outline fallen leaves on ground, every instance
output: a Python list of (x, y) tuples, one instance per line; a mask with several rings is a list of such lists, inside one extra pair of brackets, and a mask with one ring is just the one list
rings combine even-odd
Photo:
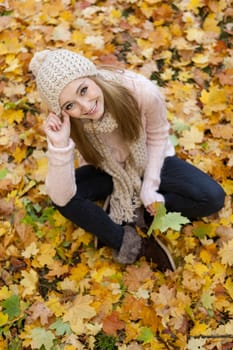
[[(161, 349), (228, 349), (232, 347), (233, 289), (232, 266), (233, 235), (232, 230), (233, 159), (232, 154), (233, 128), (233, 91), (232, 4), (230, 0), (186, 1), (133, 0), (79, 1), (72, 0), (38, 1), (1, 0), (0, 5), (0, 59), (1, 65), (0, 102), (0, 250), (0, 349), (76, 350), (115, 349), (124, 350)], [(45, 115), (28, 66), (34, 52), (47, 48), (66, 47), (82, 53), (98, 64), (112, 64), (138, 71), (157, 83), (166, 97), (172, 136), (179, 156), (207, 172), (221, 183), (227, 195), (224, 208), (216, 215), (189, 223), (181, 221), (180, 216), (174, 218), (177, 225), (168, 216), (161, 231), (157, 226), (156, 232), (172, 250), (178, 267), (176, 271), (163, 274), (142, 259), (132, 266), (120, 266), (113, 261), (110, 248), (95, 249), (92, 235), (66, 221), (55, 209), (46, 194), (44, 183), (47, 170), (46, 141), (42, 126)]]

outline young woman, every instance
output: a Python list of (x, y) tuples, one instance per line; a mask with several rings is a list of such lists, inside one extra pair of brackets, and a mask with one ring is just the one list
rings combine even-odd
[[(62, 49), (56, 50), (45, 50), (35, 54), (30, 64), (30, 69), (36, 78), (37, 87), (50, 112), (44, 126), (48, 142), (48, 158), (49, 164), (46, 185), (48, 194), (60, 212), (67, 218), (79, 226), (97, 236), (102, 243), (114, 249), (115, 258), (119, 263), (132, 264), (142, 256), (155, 263), (160, 270), (175, 269), (171, 256), (165, 246), (157, 239), (142, 238), (136, 231), (136, 225), (144, 229), (144, 213), (151, 216), (156, 215), (153, 204), (157, 202), (163, 202), (167, 210), (179, 212), (186, 217), (193, 218), (207, 216), (223, 208), (225, 194), (221, 187), (209, 176), (190, 164), (176, 157), (174, 148), (169, 139), (169, 124), (166, 118), (165, 102), (156, 85), (145, 77), (130, 71), (97, 67), (88, 59), (74, 52)], [(95, 202), (111, 198), (107, 212)], [(80, 155), (78, 170), (74, 168), (74, 152), (76, 146)]]

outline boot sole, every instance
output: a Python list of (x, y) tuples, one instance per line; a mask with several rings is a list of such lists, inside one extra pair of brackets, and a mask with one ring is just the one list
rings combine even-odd
[(171, 266), (173, 271), (175, 271), (176, 267), (175, 263), (169, 250), (168, 249), (162, 242), (158, 237), (153, 238), (155, 239), (155, 240), (161, 248), (166, 254)]

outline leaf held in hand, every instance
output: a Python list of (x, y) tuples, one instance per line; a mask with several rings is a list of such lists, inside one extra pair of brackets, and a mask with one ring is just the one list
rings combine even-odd
[(190, 222), (189, 219), (181, 215), (180, 213), (176, 212), (172, 212), (166, 213), (166, 210), (163, 204), (159, 204), (156, 214), (150, 227), (148, 231), (148, 235), (152, 235), (151, 234), (154, 230), (158, 230), (162, 232), (164, 232), (169, 228), (179, 231), (182, 225)]

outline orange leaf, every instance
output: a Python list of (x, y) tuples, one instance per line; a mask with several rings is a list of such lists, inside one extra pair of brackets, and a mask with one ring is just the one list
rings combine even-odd
[(119, 314), (117, 311), (113, 311), (111, 315), (107, 316), (103, 321), (103, 329), (106, 334), (111, 335), (117, 335), (117, 331), (123, 329), (124, 329), (125, 325), (124, 322), (119, 319)]

